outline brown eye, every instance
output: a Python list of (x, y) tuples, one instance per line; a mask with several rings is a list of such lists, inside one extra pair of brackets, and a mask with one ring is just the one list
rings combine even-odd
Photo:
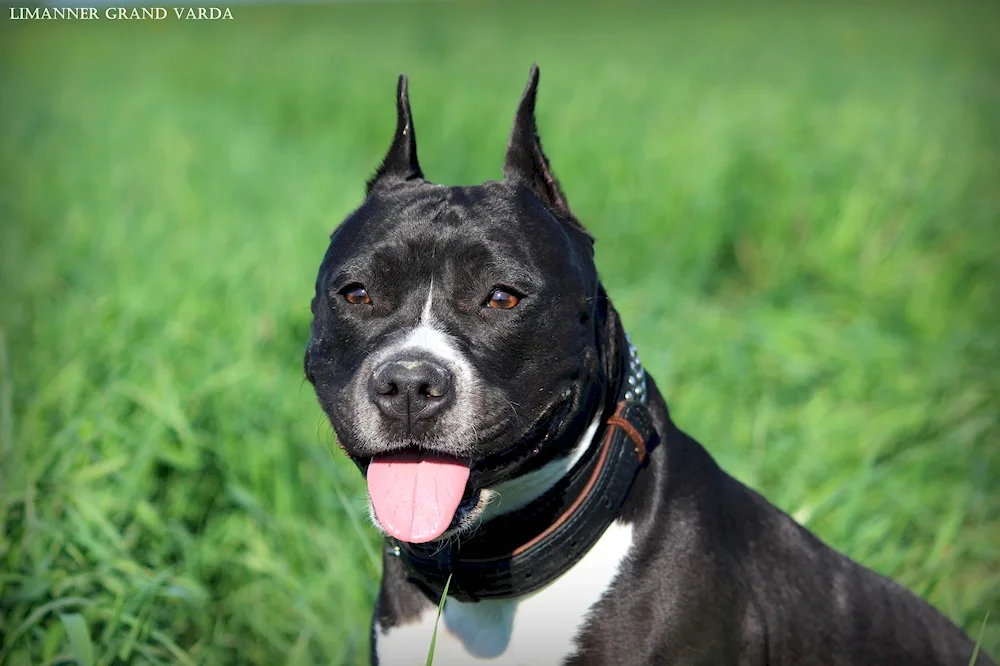
[(509, 292), (502, 289), (496, 289), (488, 302), (488, 307), (496, 309), (510, 309), (516, 306), (521, 298)]
[(350, 285), (341, 291), (342, 294), (348, 303), (357, 305), (360, 304), (370, 305), (372, 302), (367, 290), (361, 285), (356, 284), (354, 285)]

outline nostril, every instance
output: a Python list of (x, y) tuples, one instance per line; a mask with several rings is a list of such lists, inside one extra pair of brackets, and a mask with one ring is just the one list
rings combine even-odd
[(399, 390), (398, 385), (394, 382), (387, 382), (378, 388), (377, 392), (379, 395), (392, 396), (399, 394)]

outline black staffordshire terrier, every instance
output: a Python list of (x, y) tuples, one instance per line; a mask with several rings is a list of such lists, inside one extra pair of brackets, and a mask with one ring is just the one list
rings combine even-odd
[[(372, 661), (383, 665), (424, 664), (441, 595), (449, 587), (436, 641), (435, 664), (615, 664), (966, 666), (974, 653), (972, 641), (934, 608), (898, 585), (837, 553), (757, 494), (723, 472), (704, 448), (676, 427), (652, 378), (647, 377), (594, 268), (593, 239), (574, 216), (541, 148), (534, 117), (538, 71), (533, 67), (508, 144), (502, 181), (469, 187), (437, 186), (422, 178), (404, 76), (398, 82), (396, 136), (361, 205), (336, 229), (319, 271), (305, 369), (343, 449), (366, 477), (373, 520), (387, 538), (383, 578), (372, 625)], [(995, 663), (980, 651), (979, 666)]]

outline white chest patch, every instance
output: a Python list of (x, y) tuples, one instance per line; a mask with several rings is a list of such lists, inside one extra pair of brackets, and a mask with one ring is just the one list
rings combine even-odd
[[(610, 587), (632, 545), (632, 527), (616, 522), (610, 525), (592, 549), (568, 571), (544, 588), (523, 597), (507, 600), (486, 600), (476, 603), (464, 603), (451, 599), (447, 601), (439, 624), (433, 663), (437, 666), (463, 666), (469, 664), (489, 664), (495, 666), (557, 666), (578, 650), (575, 641), (593, 606)], [(376, 648), (380, 666), (425, 666), (437, 610), (433, 608), (426, 611), (414, 622), (384, 631), (376, 625)]]

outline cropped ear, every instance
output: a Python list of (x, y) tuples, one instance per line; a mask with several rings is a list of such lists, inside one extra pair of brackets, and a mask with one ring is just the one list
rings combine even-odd
[(503, 169), (504, 181), (520, 181), (529, 187), (540, 201), (554, 214), (565, 219), (576, 221), (570, 209), (565, 196), (543, 151), (535, 120), (535, 107), (539, 77), (539, 68), (533, 63), (529, 76), (529, 80), (516, 111), (514, 126), (507, 147), (505, 164)]
[(394, 139), (385, 157), (376, 172), (366, 184), (366, 193), (370, 194), (373, 188), (379, 183), (385, 180), (399, 180), (403, 181), (424, 178), (418, 161), (416, 140), (408, 97), (408, 80), (405, 74), (400, 74), (397, 87), (397, 124)]

